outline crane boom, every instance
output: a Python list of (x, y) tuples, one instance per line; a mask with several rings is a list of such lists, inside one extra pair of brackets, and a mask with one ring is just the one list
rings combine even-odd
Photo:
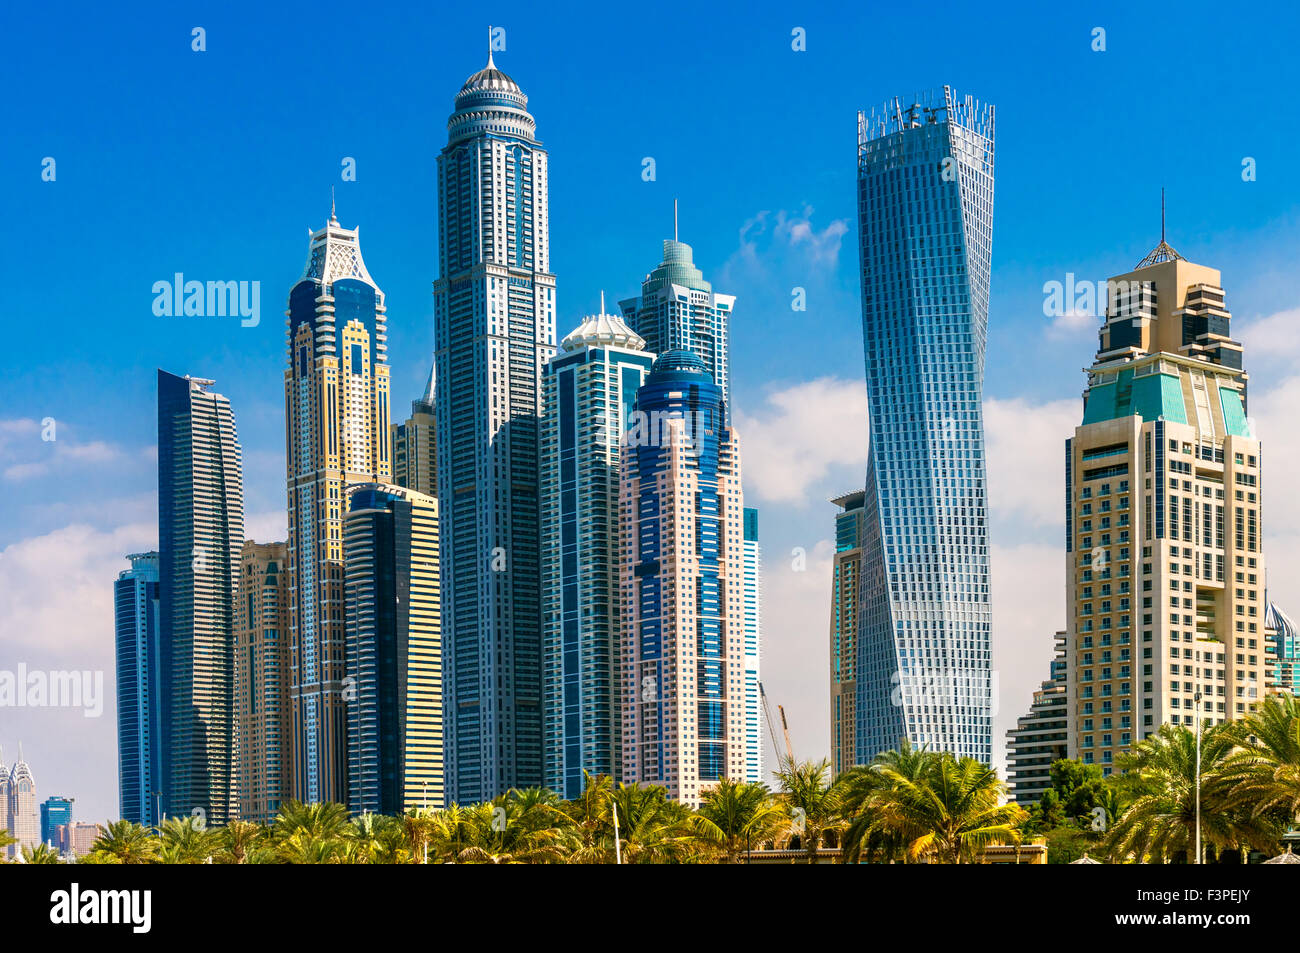
[(784, 735), (787, 757), (792, 768), (794, 764), (794, 756), (788, 729), (788, 724), (783, 706), (778, 705)]
[(778, 761), (781, 759), (781, 755), (775, 731), (775, 728), (769, 703), (761, 681), (759, 681), (759, 688), (764, 712), (775, 754)]

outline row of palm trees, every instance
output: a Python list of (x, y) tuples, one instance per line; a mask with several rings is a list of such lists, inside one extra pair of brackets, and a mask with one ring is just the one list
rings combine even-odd
[[(1254, 850), (1274, 852), (1286, 833), (1295, 831), (1300, 814), (1300, 699), (1290, 695), (1270, 696), (1246, 719), (1203, 728), (1200, 739), (1199, 798), (1200, 833), (1204, 849), (1217, 854)], [(1133, 859), (1164, 862), (1182, 858), (1194, 863), (1197, 826), (1197, 735), (1185, 727), (1165, 725), (1121, 758), (1118, 765), (1125, 773), (1117, 784), (1126, 803), (1100, 842), (1100, 849), (1114, 860)]]
[[(543, 788), (513, 790), (490, 802), (400, 815), (350, 814), (343, 805), (287, 802), (270, 825), (237, 820), (222, 828), (204, 829), (192, 818), (167, 818), (154, 830), (124, 820), (108, 823), (83, 863), (153, 863), (740, 863), (757, 850), (788, 849), (804, 861), (970, 863), (990, 844), (1020, 843), (1029, 814), (1005, 800), (1005, 787), (993, 769), (977, 761), (904, 745), (831, 779), (828, 762), (786, 762), (777, 774), (778, 793), (763, 785), (722, 779), (694, 811), (669, 799), (661, 786), (618, 784), (606, 776), (586, 776), (584, 791), (571, 801)], [(1214, 852), (1276, 848), (1300, 811), (1300, 701), (1270, 696), (1247, 720), (1206, 729), (1201, 742), (1201, 827), (1203, 840)], [(1196, 735), (1182, 727), (1166, 726), (1138, 744), (1120, 765), (1128, 772), (1113, 782), (1118, 793), (1107, 801), (1108, 828), (1091, 839), (1098, 853), (1116, 861), (1161, 862), (1188, 857), (1195, 837)], [(39, 847), (22, 851), (26, 863), (57, 863), (55, 852)]]

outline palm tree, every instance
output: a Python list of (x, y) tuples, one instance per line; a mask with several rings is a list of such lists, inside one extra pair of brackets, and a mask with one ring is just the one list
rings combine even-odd
[(43, 842), (31, 847), (22, 847), (22, 859), (25, 864), (57, 864), (62, 862), (59, 853), (47, 844)]
[(775, 772), (783, 791), (781, 797), (794, 819), (801, 823), (792, 824), (790, 840), (797, 836), (810, 864), (815, 862), (818, 849), (822, 846), (828, 835), (843, 829), (845, 825), (840, 809), (839, 789), (828, 781), (830, 763), (827, 758), (815, 763), (810, 761), (797, 763), (786, 757), (782, 770)]
[(216, 839), (219, 850), (217, 858), (222, 863), (242, 864), (251, 862), (249, 856), (256, 853), (266, 835), (266, 830), (261, 824), (243, 820), (232, 820), (224, 828), (219, 831)]
[(858, 863), (864, 860), (907, 863), (911, 860), (906, 847), (925, 833), (900, 812), (898, 802), (889, 794), (899, 777), (920, 784), (936, 766), (939, 755), (924, 748), (913, 747), (907, 739), (903, 739), (898, 749), (880, 753), (870, 765), (853, 767), (845, 771), (836, 782), (846, 827), (842, 840), (841, 852), (844, 863)]
[(1269, 696), (1247, 717), (1231, 724), (1231, 734), (1238, 747), (1223, 764), (1222, 780), (1226, 786), (1225, 799), (1234, 806), (1248, 808), (1253, 817), (1276, 813), (1283, 824), (1300, 825), (1300, 699), (1290, 694)]
[(698, 843), (692, 832), (689, 810), (679, 803), (668, 800), (666, 789), (659, 785), (623, 784), (610, 794), (611, 812), (617, 809), (619, 821), (619, 837), (622, 861), (627, 864), (684, 862), (692, 860), (698, 852)]
[(774, 801), (766, 785), (720, 778), (716, 787), (707, 792), (699, 809), (691, 818), (692, 827), (700, 841), (719, 850), (724, 858), (724, 863), (738, 863), (741, 855), (754, 845), (765, 843), (789, 822), (789, 816), (781, 806)]
[(206, 829), (196, 817), (183, 816), (164, 819), (157, 828), (161, 840), (158, 862), (170, 864), (195, 864), (208, 862), (214, 852), (215, 840), (213, 833)]
[[(1121, 756), (1117, 766), (1137, 778), (1140, 793), (1111, 829), (1105, 846), (1113, 855), (1166, 862), (1181, 855), (1194, 862), (1196, 827), (1197, 736), (1186, 727), (1166, 724)], [(1232, 806), (1227, 798), (1231, 787), (1224, 779), (1223, 769), (1234, 748), (1235, 731), (1228, 725), (1215, 725), (1201, 730), (1201, 836), (1206, 845), (1218, 849), (1235, 847), (1243, 843), (1265, 849), (1276, 844), (1276, 837), (1268, 835), (1268, 826), (1260, 819), (1251, 817), (1249, 809)]]
[(912, 861), (931, 854), (941, 863), (971, 863), (982, 848), (997, 841), (1018, 838), (1018, 827), (1028, 816), (1018, 805), (997, 803), (1005, 788), (993, 769), (972, 758), (957, 759), (949, 753), (937, 755), (920, 779), (906, 776), (889, 767), (881, 770), (888, 784), (882, 791), (886, 817), (910, 835), (920, 831), (906, 843), (906, 854)]
[(339, 863), (344, 855), (343, 833), (348, 823), (348, 812), (344, 806), (333, 802), (305, 804), (291, 800), (283, 804), (271, 828), (271, 836), (279, 857), (287, 863), (304, 864)]
[(154, 862), (158, 853), (160, 842), (148, 828), (127, 820), (109, 821), (101, 827), (99, 836), (93, 844), (92, 853), (100, 855), (97, 859), (112, 863), (131, 864), (144, 864)]
[(613, 779), (607, 775), (593, 776), (584, 769), (584, 788), (577, 798), (566, 803), (565, 808), (572, 822), (571, 833), (573, 842), (567, 858), (569, 863), (608, 863), (614, 859), (613, 840)]

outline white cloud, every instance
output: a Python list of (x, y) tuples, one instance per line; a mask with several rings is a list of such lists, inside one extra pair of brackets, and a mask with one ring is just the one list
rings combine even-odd
[(1093, 336), (1103, 320), (1095, 314), (1078, 312), (1073, 310), (1054, 316), (1047, 328), (1047, 336), (1056, 339), (1070, 339)]
[(1234, 321), (1233, 330), (1243, 345), (1246, 354), (1253, 359), (1264, 359), (1292, 358), (1300, 354), (1300, 307), (1252, 319)]
[[(796, 757), (815, 760), (829, 756), (829, 626), (831, 570), (834, 545), (830, 539), (809, 539), (797, 542), (804, 551), (803, 570), (796, 569), (793, 555), (789, 549), (763, 545), (763, 652), (760, 674), (775, 715), (777, 704), (785, 706)], [(763, 759), (768, 770), (776, 763), (765, 724), (763, 732)], [(829, 528), (829, 520), (816, 524), (819, 531)]]
[(845, 477), (852, 486), (860, 485), (866, 472), (867, 400), (864, 382), (822, 377), (767, 394), (764, 405), (754, 414), (736, 412), (736, 424), (741, 440), (745, 484), (761, 501), (808, 504), (811, 486), (821, 483), (832, 471), (841, 467), (854, 468)]
[(1009, 399), (986, 398), (984, 405), (988, 492), (991, 515), (998, 529), (1013, 528), (1023, 531), (1064, 525), (1064, 441), (1073, 436), (1075, 427), (1082, 421), (1082, 400), (1066, 399), (1040, 403), (1018, 397)]
[(285, 541), (287, 537), (287, 516), (284, 510), (247, 514), (245, 518), (245, 538), (261, 543)]
[(97, 440), (81, 443), (72, 439), (70, 426), (57, 421), (39, 422), (34, 419), (12, 419), (0, 421), (0, 463), (5, 464), (1, 472), (6, 480), (16, 482), (47, 475), (56, 470), (68, 467), (105, 464), (123, 456), (121, 449), (109, 443)]
[(740, 247), (735, 255), (752, 262), (774, 250), (792, 249), (801, 253), (807, 262), (833, 270), (837, 265), (844, 237), (849, 231), (848, 221), (844, 219), (833, 220), (818, 231), (812, 220), (814, 209), (806, 204), (800, 212), (794, 213), (779, 209), (775, 214), (767, 210), (761, 211), (744, 223), (740, 230)]

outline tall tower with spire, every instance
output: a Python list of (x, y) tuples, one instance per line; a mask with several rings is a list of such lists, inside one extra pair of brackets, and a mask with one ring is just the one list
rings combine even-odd
[(549, 262), (548, 160), (520, 86), (496, 67), (489, 52), (488, 63), (462, 85), (447, 124), (448, 141), (438, 158), (439, 274), (435, 284), (435, 352), (439, 498), (442, 532), (444, 650), (447, 664), (447, 726), (449, 800), (465, 802), (493, 797), (513, 786), (537, 785), (542, 780), (541, 637), (538, 465), (543, 370), (555, 351), (555, 280)]
[(1065, 442), (1066, 674), (1068, 755), (1112, 774), (1124, 753), (1166, 723), (1194, 728), (1242, 718), (1266, 691), (1271, 664), (1263, 539), (1263, 463), (1260, 439), (1247, 415), (1248, 376), (1244, 369), (1242, 345), (1231, 337), (1231, 319), (1219, 270), (1186, 260), (1165, 238), (1162, 195), (1161, 240), (1132, 270), (1110, 279), (1094, 362), (1087, 372), (1082, 422)]
[(729, 325), (735, 302), (735, 295), (717, 293), (694, 262), (692, 246), (678, 240), (677, 225), (677, 205), (674, 201), (674, 238), (663, 240), (663, 257), (661, 263), (644, 278), (640, 296), (620, 301), (619, 306), (627, 322), (646, 342), (647, 351), (661, 354), (673, 349), (690, 350), (702, 359), (710, 376), (721, 389), (724, 402), (729, 402)]
[(347, 795), (344, 574), (343, 527), (347, 514), (347, 485), (371, 481), (388, 482), (391, 477), (390, 389), (384, 295), (366, 269), (359, 243), (359, 231), (342, 228), (332, 206), (328, 224), (311, 234), (308, 260), (303, 273), (288, 295), (285, 385), (287, 444), (288, 550), (290, 617), (290, 796), (302, 801), (345, 801)]
[(23, 756), (22, 747), (20, 742), (18, 760), (11, 769), (8, 778), (8, 830), (17, 841), (8, 848), (10, 859), (18, 857), (23, 848), (34, 848), (40, 841), (39, 812), (35, 782), (29, 766)]

